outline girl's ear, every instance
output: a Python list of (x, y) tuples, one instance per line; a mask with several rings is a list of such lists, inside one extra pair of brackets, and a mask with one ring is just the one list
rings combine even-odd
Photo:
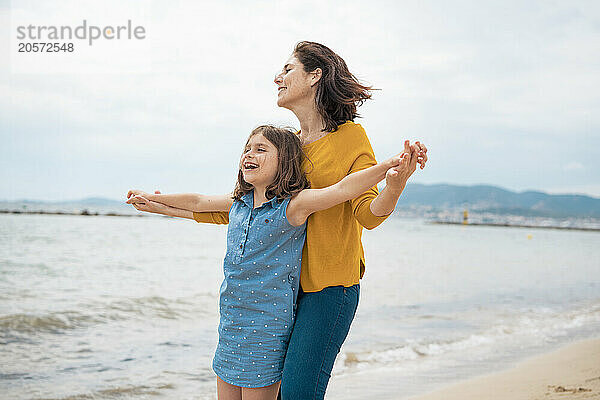
[(310, 82), (311, 87), (315, 85), (321, 78), (322, 76), (322, 72), (321, 68), (316, 68), (315, 70), (311, 72), (312, 77), (311, 78), (311, 84)]

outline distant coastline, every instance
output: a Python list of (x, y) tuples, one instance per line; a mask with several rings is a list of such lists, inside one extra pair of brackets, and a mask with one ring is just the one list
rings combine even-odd
[(446, 221), (429, 221), (434, 224), (451, 225), (474, 226), (508, 227), (519, 228), (546, 229), (574, 230), (585, 231), (600, 232), (600, 228), (581, 227), (567, 226), (558, 226), (550, 225), (546, 226), (542, 225), (515, 224), (503, 223), (470, 223), (464, 224), (460, 222)]
[(99, 211), (90, 212), (86, 209), (79, 211), (58, 211), (36, 210), (29, 211), (29, 210), (5, 210), (0, 210), (0, 214), (36, 214), (59, 215), (69, 215), (92, 216), (110, 216), (133, 217), (145, 217), (150, 216), (145, 214), (124, 214), (112, 212), (102, 213), (97, 212)]
[[(459, 185), (439, 184), (424, 185), (415, 183), (407, 185), (395, 209), (394, 217), (422, 219), (429, 223), (454, 225), (463, 223), (466, 214), (468, 225), (486, 226), (559, 229), (587, 231), (600, 231), (600, 198), (580, 195), (560, 194), (549, 194), (535, 191), (513, 192), (496, 186), (486, 185), (463, 186)], [(33, 214), (99, 216), (159, 216), (140, 213), (124, 201), (98, 197), (90, 197), (77, 200), (64, 201), (0, 200), (0, 214)]]
[[(475, 222), (467, 223), (444, 220), (427, 220), (428, 223), (444, 225), (480, 226), (502, 227), (519, 228), (546, 229), (574, 230), (581, 231), (600, 232), (600, 227), (567, 226), (551, 225), (543, 225), (525, 224), (502, 222), (489, 223)], [(111, 212), (101, 213), (97, 211), (92, 212), (86, 209), (79, 211), (70, 211), (24, 210), (0, 210), (0, 214), (28, 214), (51, 215), (64, 215), (87, 216), (136, 217), (157, 217), (174, 218), (172, 217), (163, 215), (141, 214), (132, 214)]]

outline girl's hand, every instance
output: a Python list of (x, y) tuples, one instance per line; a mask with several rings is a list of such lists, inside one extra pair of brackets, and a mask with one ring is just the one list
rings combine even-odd
[(427, 149), (424, 144), (423, 144), (418, 141), (416, 141), (414, 146), (417, 152), (417, 161), (420, 165), (421, 170), (422, 168), (423, 170), (428, 159), (427, 156)]
[[(141, 196), (147, 197), (147, 193), (143, 191), (134, 189), (130, 190), (129, 190), (127, 194), (127, 199), (128, 199), (132, 196), (140, 195)], [(128, 201), (127, 203), (129, 203)]]
[(167, 207), (165, 205), (149, 200), (144, 197), (139, 195), (135, 195), (126, 202), (133, 205), (138, 211), (142, 211), (154, 213), (163, 213)]

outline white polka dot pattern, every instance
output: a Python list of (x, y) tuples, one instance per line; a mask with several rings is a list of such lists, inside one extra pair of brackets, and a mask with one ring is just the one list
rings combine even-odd
[(253, 193), (249, 192), (231, 206), (229, 217), (229, 227), (227, 235), (227, 250), (224, 262), (225, 278), (220, 289), (220, 309), (219, 340), (213, 361), (213, 369), (218, 376), (228, 383), (243, 387), (264, 387), (281, 379), (284, 358), (295, 315), (295, 303), (299, 285), (300, 261), (298, 255), (302, 250), (306, 234), (306, 223), (298, 227), (291, 226), (284, 215), (290, 198), (280, 201), (275, 198), (253, 209)]

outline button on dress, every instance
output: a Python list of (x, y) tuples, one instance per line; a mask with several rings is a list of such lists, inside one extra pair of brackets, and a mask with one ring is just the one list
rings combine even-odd
[(227, 234), (227, 250), (224, 262), (224, 279), (220, 291), (220, 309), (219, 340), (213, 361), (213, 370), (224, 381), (236, 386), (252, 388), (268, 386), (281, 379), (283, 364), (295, 315), (295, 308), (299, 284), (302, 251), (306, 235), (306, 223), (296, 228), (287, 222), (286, 211), (290, 198), (281, 200), (276, 197), (253, 209), (253, 191), (234, 202), (229, 211), (229, 224)]

